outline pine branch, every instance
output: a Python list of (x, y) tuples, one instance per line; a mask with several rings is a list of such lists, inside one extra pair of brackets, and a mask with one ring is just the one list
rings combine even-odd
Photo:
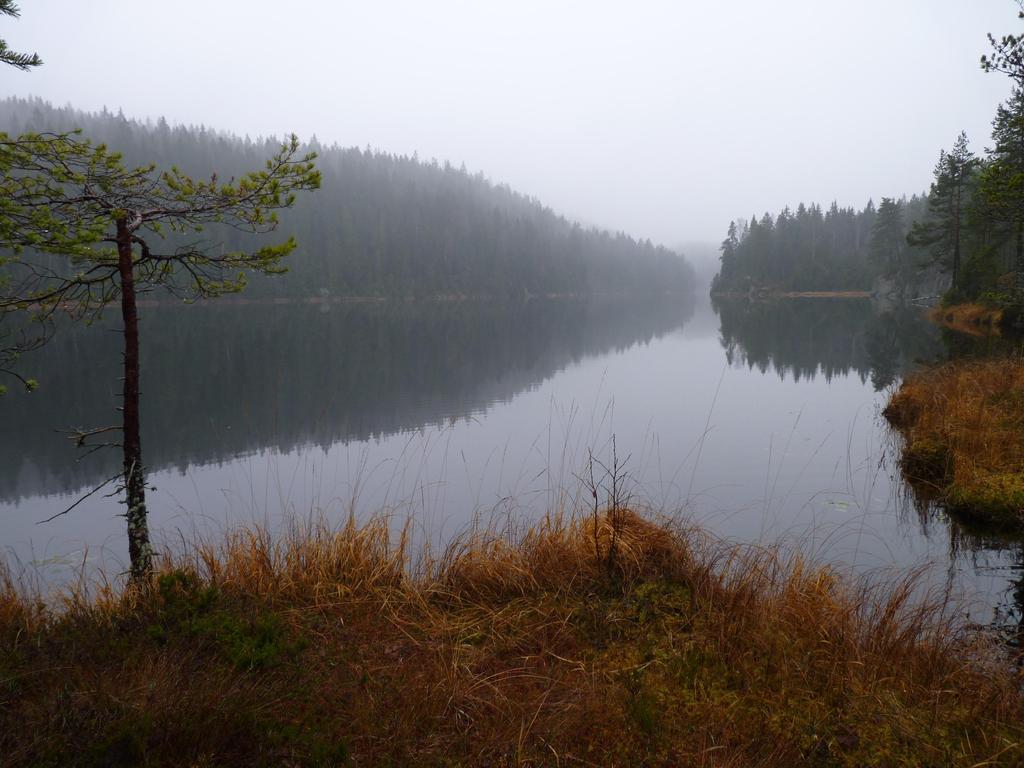
[[(0, 39), (0, 63), (7, 64), (24, 71), (39, 66), (43, 63), (37, 54), (21, 54), (11, 50), (4, 41)], [(0, 14), (15, 18), (20, 17), (20, 8), (11, 0), (0, 0)]]
[(4, 41), (0, 40), (0, 63), (7, 64), (23, 71), (27, 71), (31, 68), (39, 66), (43, 63), (40, 57), (36, 54), (21, 54), (10, 50)]

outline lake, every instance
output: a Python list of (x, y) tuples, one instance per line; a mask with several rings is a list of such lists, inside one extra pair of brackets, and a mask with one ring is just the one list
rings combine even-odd
[[(613, 441), (634, 502), (687, 517), (736, 542), (792, 540), (812, 555), (860, 573), (897, 573), (927, 565), (929, 583), (967, 595), (973, 621), (1009, 625), (1020, 617), (1022, 548), (1014, 542), (967, 534), (937, 511), (916, 507), (895, 467), (895, 440), (880, 415), (889, 388), (917, 363), (946, 357), (967, 343), (927, 323), (913, 307), (882, 311), (863, 299), (801, 299), (770, 303), (716, 302), (701, 298), (653, 301), (538, 299), (517, 303), (460, 301), (148, 306), (142, 309), (143, 450), (149, 467), (151, 527), (162, 546), (252, 520), (271, 525), (322, 514), (334, 522), (384, 509), (400, 521), (410, 517), (417, 540), (440, 544), (473, 523), (523, 525), (550, 510), (578, 506), (589, 452), (608, 465)], [(116, 423), (119, 388), (119, 335), (111, 324), (62, 329), (47, 347), (23, 359), (23, 369), (42, 383), (35, 393), (12, 392), (0, 400), (0, 536), (15, 570), (56, 585), (82, 570), (125, 571), (128, 553), (120, 507), (103, 489), (46, 523), (118, 471), (116, 448), (85, 455), (61, 431)]]

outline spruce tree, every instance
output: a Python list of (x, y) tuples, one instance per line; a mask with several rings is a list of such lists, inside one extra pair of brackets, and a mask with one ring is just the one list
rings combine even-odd
[(950, 152), (940, 151), (939, 159), (933, 171), (933, 179), (928, 197), (928, 217), (922, 221), (915, 221), (907, 238), (909, 245), (928, 247), (935, 261), (951, 272), (953, 290), (958, 287), (961, 266), (964, 235), (972, 187), (979, 162), (969, 148), (966, 133), (961, 132)]
[(1014, 240), (1016, 281), (1018, 288), (1024, 288), (1024, 90), (1016, 86), (1009, 99), (998, 107), (996, 116), (993, 122), (993, 146), (989, 151), (988, 161), (979, 175), (978, 194), (983, 216), (1008, 227)]
[(736, 262), (737, 250), (740, 244), (736, 222), (731, 220), (728, 230), (726, 239), (722, 241), (720, 248), (720, 255), (721, 266), (719, 272), (714, 278), (712, 284), (712, 291), (718, 291), (723, 286), (728, 286), (737, 267)]
[(896, 280), (898, 288), (902, 292), (906, 284), (904, 257), (906, 250), (902, 204), (893, 198), (883, 197), (879, 205), (871, 233), (869, 248), (870, 257), (879, 267), (883, 274)]

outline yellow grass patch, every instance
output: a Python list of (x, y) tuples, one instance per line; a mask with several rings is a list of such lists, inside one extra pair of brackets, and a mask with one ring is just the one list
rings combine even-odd
[(1010, 526), (1024, 525), (1024, 359), (1012, 358), (958, 361), (909, 376), (883, 412), (904, 438), (902, 462), (905, 473), (919, 491), (943, 504), (954, 513), (984, 522)]

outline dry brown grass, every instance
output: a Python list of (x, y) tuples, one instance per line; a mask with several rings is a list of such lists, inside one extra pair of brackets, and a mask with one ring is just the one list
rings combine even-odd
[(953, 513), (982, 522), (1017, 527), (1024, 525), (1024, 360), (1018, 357), (957, 361), (910, 376), (892, 397), (884, 413), (904, 437), (902, 466), (920, 494), (943, 504)]
[(1024, 757), (1024, 713), (1019, 674), (991, 641), (960, 628), (943, 602), (915, 599), (915, 577), (867, 585), (774, 549), (727, 546), (696, 530), (618, 510), (615, 560), (609, 566), (610, 518), (567, 520), (551, 519), (515, 539), (479, 533), (463, 538), (438, 557), (411, 564), (404, 539), (393, 540), (385, 519), (332, 531), (323, 525), (277, 539), (260, 530), (240, 531), (165, 564), (148, 588), (72, 595), (60, 608), (44, 608), (7, 581), (0, 584), (0, 758), (4, 766), (127, 765), (453, 765), (482, 766), (598, 765), (795, 766), (1020, 765)]
[(1003, 316), (1003, 310), (975, 303), (965, 303), (956, 305), (935, 307), (928, 312), (929, 319), (936, 323), (960, 332), (975, 336), (992, 335), (1000, 335)]

